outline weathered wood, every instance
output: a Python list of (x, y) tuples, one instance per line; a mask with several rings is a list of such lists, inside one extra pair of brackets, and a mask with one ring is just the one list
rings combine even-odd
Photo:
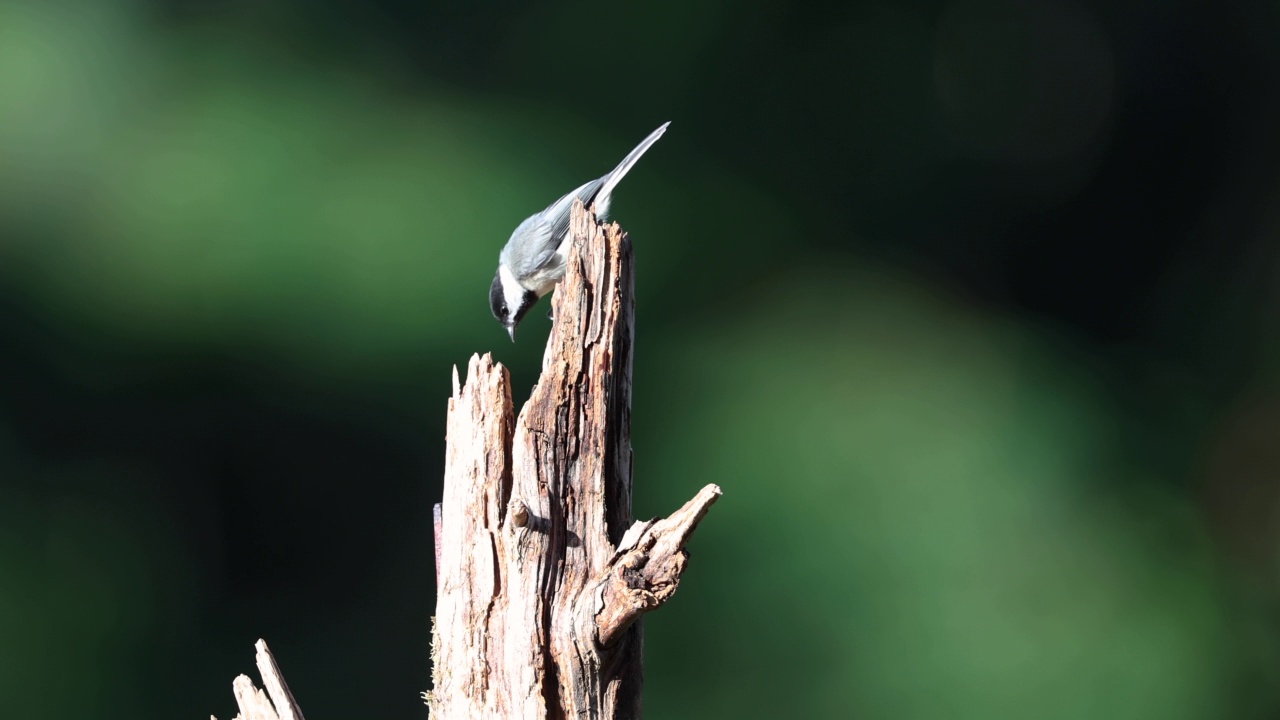
[(433, 636), (434, 688), (427, 696), (433, 718), (639, 718), (642, 680), (640, 616), (660, 606), (673, 595), (688, 560), (684, 545), (721, 490), (711, 484), (668, 519), (632, 523), (631, 379), (634, 306), (632, 252), (629, 240), (616, 224), (603, 226), (577, 203), (570, 222), (573, 239), (567, 273), (552, 299), (555, 320), (545, 353), (540, 380), (514, 423), (509, 374), (488, 355), (471, 357), (465, 385), (460, 385), (456, 368), (449, 408), (437, 609)]
[[(240, 712), (233, 720), (305, 720), (285, 682), (274, 659), (264, 640), (259, 639), (255, 645), (256, 651), (256, 661), (266, 692), (256, 687), (248, 676), (242, 674), (233, 680), (233, 692)], [(217, 719), (211, 715), (211, 720)]]

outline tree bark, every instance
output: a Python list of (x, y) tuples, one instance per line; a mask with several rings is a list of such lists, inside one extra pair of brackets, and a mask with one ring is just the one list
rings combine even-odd
[(634, 329), (633, 256), (629, 239), (616, 224), (601, 226), (590, 212), (575, 203), (571, 223), (572, 240), (566, 275), (552, 298), (554, 322), (538, 384), (515, 422), (508, 372), (488, 355), (471, 357), (465, 386), (454, 368), (438, 557), (438, 597), (433, 640), (434, 688), (427, 696), (432, 717), (444, 720), (482, 718), (638, 718), (641, 713), (641, 615), (661, 606), (675, 591), (687, 562), (686, 542), (721, 490), (710, 484), (667, 519), (632, 523), (631, 376)]

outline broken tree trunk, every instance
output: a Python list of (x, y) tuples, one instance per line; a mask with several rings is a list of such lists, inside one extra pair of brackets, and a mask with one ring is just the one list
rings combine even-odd
[(667, 519), (632, 523), (630, 417), (633, 326), (633, 259), (630, 241), (616, 224), (603, 226), (577, 202), (571, 219), (572, 240), (567, 272), (552, 300), (555, 320), (544, 357), (541, 378), (515, 422), (508, 372), (487, 355), (470, 360), (466, 384), (460, 387), (456, 367), (448, 420), (448, 443), (438, 553), (438, 597), (433, 642), (434, 688), (427, 696), (433, 719), (446, 720), (481, 718), (639, 718), (642, 677), (640, 616), (660, 606), (674, 593), (687, 562), (685, 543), (721, 490), (710, 484)]

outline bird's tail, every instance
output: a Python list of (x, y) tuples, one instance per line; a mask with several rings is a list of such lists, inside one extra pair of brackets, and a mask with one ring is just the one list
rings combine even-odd
[(666, 122), (651, 133), (628, 154), (615, 169), (604, 178), (604, 183), (596, 194), (594, 200), (597, 205), (603, 208), (608, 206), (612, 191), (645, 152), (663, 135), (670, 122)]

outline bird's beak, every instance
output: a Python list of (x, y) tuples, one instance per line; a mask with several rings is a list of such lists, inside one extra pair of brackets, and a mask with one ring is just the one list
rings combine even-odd
[(512, 324), (507, 326), (508, 333), (513, 343), (515, 342), (516, 325)]

